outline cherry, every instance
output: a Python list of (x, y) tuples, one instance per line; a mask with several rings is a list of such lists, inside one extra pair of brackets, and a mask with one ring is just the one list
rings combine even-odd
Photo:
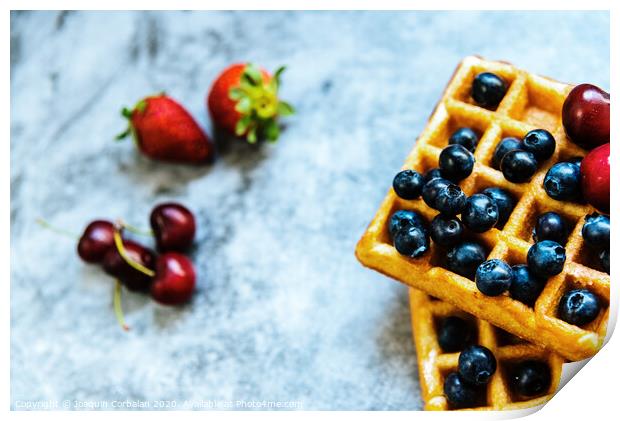
[(77, 249), (78, 254), (82, 260), (88, 263), (102, 263), (107, 252), (114, 247), (114, 223), (104, 220), (95, 220), (88, 225), (78, 242)]
[[(119, 251), (117, 247), (113, 246), (106, 254), (103, 260), (103, 268), (105, 272), (117, 279), (130, 290), (135, 291), (148, 291), (152, 281), (152, 277), (129, 264)], [(153, 251), (131, 240), (122, 240), (125, 257), (152, 271), (155, 267), (156, 257)]]
[(610, 95), (601, 89), (591, 84), (582, 84), (575, 87), (569, 94), (564, 103), (562, 111), (562, 120), (566, 134), (573, 142), (587, 149), (591, 149), (609, 142), (610, 140)]
[(171, 202), (158, 205), (152, 211), (150, 217), (150, 223), (156, 240), (158, 251), (183, 251), (190, 247), (194, 239), (196, 228), (195, 219), (191, 211), (181, 204)]
[(588, 153), (581, 163), (580, 180), (582, 193), (586, 201), (603, 213), (609, 213), (610, 207), (610, 144), (608, 143), (594, 149)]
[(170, 305), (176, 305), (186, 303), (191, 297), (193, 293), (195, 285), (195, 271), (191, 262), (187, 257), (179, 253), (173, 252), (162, 253), (157, 260), (155, 274), (150, 290), (152, 298), (161, 304)]

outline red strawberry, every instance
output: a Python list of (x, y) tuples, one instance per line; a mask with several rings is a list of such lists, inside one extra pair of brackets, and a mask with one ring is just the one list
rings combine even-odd
[(213, 154), (213, 147), (209, 139), (189, 113), (178, 103), (163, 93), (159, 95), (147, 97), (138, 102), (132, 110), (126, 108), (122, 109), (122, 115), (129, 120), (129, 126), (126, 131), (117, 136), (117, 139), (122, 139), (132, 134), (138, 147), (144, 154), (152, 159), (171, 162), (197, 164), (209, 160)]
[(255, 143), (258, 139), (277, 140), (280, 132), (280, 128), (277, 121), (279, 116), (291, 115), (294, 111), (291, 105), (278, 99), (278, 90), (280, 83), (280, 76), (285, 68), (281, 67), (276, 70), (273, 77), (267, 72), (252, 64), (235, 64), (225, 69), (218, 77), (213, 84), (207, 98), (208, 109), (215, 125), (235, 135), (246, 138), (250, 143)]

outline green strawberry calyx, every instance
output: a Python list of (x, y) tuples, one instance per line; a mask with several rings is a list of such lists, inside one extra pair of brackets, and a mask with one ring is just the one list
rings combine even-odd
[(128, 125), (126, 129), (115, 137), (116, 140), (122, 140), (131, 135), (135, 141), (136, 139), (136, 134), (131, 120), (133, 116), (136, 111), (142, 113), (145, 111), (147, 105), (146, 98), (137, 102), (133, 109), (130, 109), (126, 107), (123, 107), (120, 114), (128, 120)]
[(294, 108), (288, 103), (278, 98), (278, 91), (280, 84), (280, 79), (285, 67), (279, 67), (269, 81), (265, 82), (260, 69), (252, 63), (248, 63), (245, 67), (241, 76), (239, 85), (232, 87), (229, 91), (229, 98), (235, 102), (235, 109), (241, 116), (235, 125), (235, 135), (240, 136), (245, 136), (249, 143), (254, 143), (263, 138), (274, 143), (278, 139), (280, 132), (278, 121), (279, 116), (288, 116), (294, 114)]
[(127, 138), (130, 134), (136, 143), (137, 141), (137, 135), (134, 127), (132, 123), (132, 119), (136, 112), (142, 114), (146, 111), (147, 105), (147, 99), (152, 98), (159, 97), (163, 97), (167, 94), (163, 91), (158, 93), (144, 98), (137, 102), (132, 109), (125, 107), (123, 107), (121, 111), (121, 115), (128, 120), (128, 125), (126, 129), (122, 132), (115, 136), (115, 140), (122, 140)]

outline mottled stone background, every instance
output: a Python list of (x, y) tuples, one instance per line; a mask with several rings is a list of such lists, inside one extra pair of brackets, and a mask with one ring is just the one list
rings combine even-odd
[[(12, 13), (11, 25), (11, 402), (16, 410), (27, 400), (176, 400), (178, 408), (187, 400), (251, 400), (300, 401), (304, 409), (421, 409), (415, 352), (411, 339), (406, 288), (358, 265), (352, 251), (459, 60), (470, 53), (510, 61), (531, 71), (574, 83), (588, 81), (609, 88), (609, 18), (607, 13), (423, 13), (295, 12), (61, 13)], [(215, 165), (195, 168), (157, 164), (138, 155), (131, 142), (115, 143), (112, 139), (125, 125), (118, 111), (147, 94), (164, 90), (184, 104), (208, 132), (212, 132), (205, 110), (205, 94), (213, 78), (230, 62), (250, 60), (271, 68), (287, 63), (282, 95), (298, 108), (278, 144), (256, 148), (237, 142), (223, 149)], [(37, 216), (78, 233), (94, 217), (122, 218), (145, 227), (151, 206), (166, 199), (180, 200), (195, 211), (200, 226), (193, 257), (200, 278), (192, 304), (176, 309), (164, 308), (139, 295), (124, 295), (130, 334), (117, 326), (111, 306), (112, 281), (95, 268), (84, 265), (76, 256), (74, 242), (38, 227), (34, 222)]]

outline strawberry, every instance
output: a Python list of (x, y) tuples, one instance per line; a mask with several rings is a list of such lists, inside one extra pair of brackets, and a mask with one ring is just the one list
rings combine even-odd
[(280, 66), (272, 76), (267, 72), (250, 63), (247, 64), (234, 64), (225, 69), (214, 82), (208, 94), (207, 105), (214, 124), (230, 133), (246, 139), (250, 143), (255, 143), (258, 139), (277, 140), (280, 133), (280, 128), (278, 124), (278, 117), (294, 114), (293, 106), (278, 99), (278, 90), (280, 83), (280, 77), (285, 68)]
[(138, 102), (133, 109), (123, 108), (122, 115), (130, 121), (127, 130), (117, 136), (117, 139), (122, 139), (131, 134), (141, 152), (152, 159), (171, 162), (195, 164), (205, 162), (211, 158), (214, 150), (210, 140), (198, 125), (191, 115), (178, 103), (163, 93), (158, 95), (146, 97)]

